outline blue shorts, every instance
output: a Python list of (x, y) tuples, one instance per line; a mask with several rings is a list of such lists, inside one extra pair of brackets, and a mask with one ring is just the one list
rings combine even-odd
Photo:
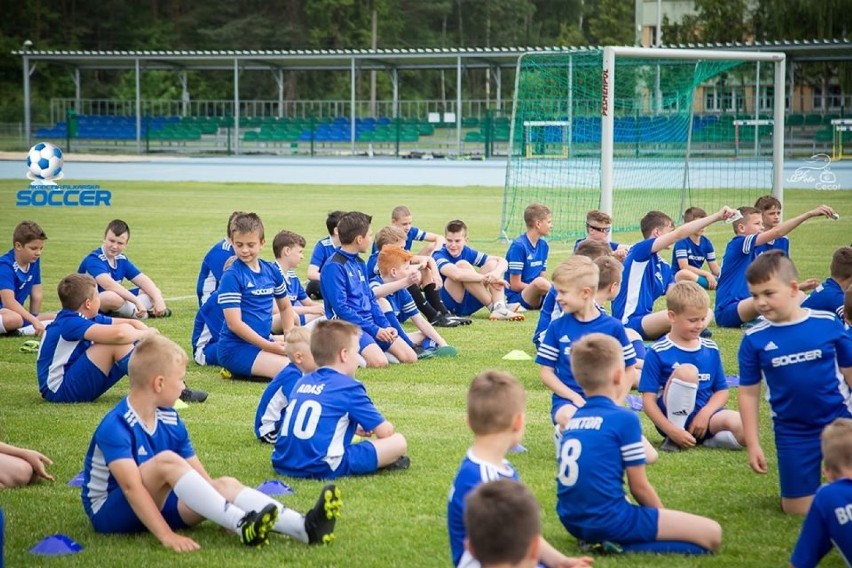
[(647, 341), (649, 339), (642, 325), (642, 321), (648, 314), (642, 315), (634, 315), (629, 317), (627, 321), (624, 325), (625, 328), (629, 328), (634, 330), (639, 334), (643, 341)]
[(210, 342), (201, 348), (196, 348), (194, 352), (194, 359), (196, 363), (200, 365), (219, 366), (218, 357), (218, 342)]
[(127, 369), (130, 358), (132, 350), (111, 367), (109, 374), (106, 374), (84, 354), (75, 361), (71, 366), (66, 368), (62, 383), (56, 392), (46, 389), (41, 393), (43, 397), (50, 402), (59, 403), (70, 403), (93, 402), (108, 390), (127, 374)]
[(556, 415), (559, 410), (563, 407), (567, 405), (573, 406), (576, 410), (578, 407), (573, 402), (568, 399), (562, 398), (557, 395), (553, 395), (552, 400), (551, 419), (553, 424), (556, 424)]
[(744, 323), (739, 316), (738, 309), (739, 301), (738, 301), (722, 306), (716, 306), (714, 312), (714, 316), (717, 326), (729, 328), (739, 328)]
[(620, 503), (614, 513), (610, 513), (599, 523), (592, 518), (587, 518), (576, 524), (565, 517), (559, 517), (562, 524), (574, 537), (584, 541), (596, 543), (604, 541), (608, 541), (620, 544), (630, 544), (657, 541), (659, 511), (655, 508), (634, 505), (620, 498)]
[(359, 340), (359, 353), (371, 345), (375, 344), (379, 346), (383, 352), (387, 352), (392, 344), (387, 342), (375, 339), (369, 334), (362, 330)]
[[(116, 487), (109, 495), (104, 503), (97, 513), (89, 516), (95, 531), (99, 533), (115, 534), (144, 532), (148, 530), (132, 509), (120, 487)], [(190, 526), (181, 518), (178, 509), (178, 499), (174, 492), (170, 492), (160, 512), (167, 523), (172, 530), (181, 530)]]
[(298, 325), (301, 326), (305, 326), (307, 322), (305, 314), (296, 314), (296, 315), (298, 319)]
[(821, 463), (822, 457), (820, 441), (820, 434), (817, 430), (811, 435), (794, 436), (775, 433), (775, 435), (781, 496), (785, 498), (799, 498), (815, 494), (821, 483)]
[(537, 306), (532, 306), (523, 299), (522, 292), (509, 291), (507, 288), (506, 293), (506, 303), (519, 303), (524, 309), (529, 310), (537, 310), (541, 308), (541, 303)]
[(441, 298), (448, 310), (452, 313), (459, 316), (469, 316), (484, 307), (482, 303), (469, 292), (465, 291), (461, 302), (457, 302), (446, 290), (446, 287), (442, 287), (440, 291)]
[(378, 459), (375, 447), (368, 439), (346, 447), (340, 463), (336, 469), (332, 470), (327, 463), (323, 463), (322, 471), (316, 471), (315, 463), (309, 464), (311, 468), (305, 467), (298, 467), (294, 464), (279, 468), (273, 460), (273, 468), (277, 473), (292, 477), (316, 479), (334, 479), (345, 476), (367, 475), (376, 472), (378, 468)]
[(252, 376), (252, 369), (253, 365), (261, 351), (261, 349), (247, 342), (241, 341), (228, 340), (217, 342), (217, 354), (218, 364), (236, 375), (249, 377)]

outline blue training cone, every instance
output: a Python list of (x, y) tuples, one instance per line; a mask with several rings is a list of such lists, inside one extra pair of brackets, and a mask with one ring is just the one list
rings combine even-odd
[(269, 496), (280, 495), (287, 495), (295, 493), (293, 489), (285, 483), (278, 480), (267, 480), (260, 484), (256, 489), (261, 492)]
[(643, 411), (643, 401), (641, 397), (633, 394), (628, 394), (626, 398), (627, 407), (637, 412)]
[(70, 480), (67, 483), (68, 486), (73, 487), (82, 487), (84, 480), (84, 472), (82, 471), (77, 474)]
[(30, 553), (38, 555), (49, 556), (75, 554), (83, 550), (83, 546), (64, 534), (56, 534), (45, 538), (29, 549)]

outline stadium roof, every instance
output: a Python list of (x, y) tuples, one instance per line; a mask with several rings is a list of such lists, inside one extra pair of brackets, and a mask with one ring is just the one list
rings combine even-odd
[[(469, 69), (494, 67), (513, 68), (517, 63), (518, 57), (525, 52), (583, 52), (597, 48), (554, 46), (520, 47), (461, 48), (371, 49), (309, 50), (250, 50), (190, 51), (186, 50), (142, 51), (16, 50), (11, 54), (28, 57), (30, 61), (43, 61), (66, 64), (81, 69), (133, 69), (137, 62), (146, 69), (177, 69), (218, 70), (233, 69), (236, 63), (243, 70), (291, 69), (314, 70), (349, 70), (353, 65), (360, 70), (381, 69), (447, 69), (462, 66)], [(685, 49), (716, 49), (758, 51), (778, 51), (786, 53), (788, 61), (827, 61), (852, 59), (852, 41), (844, 39), (822, 40), (812, 40), (717, 43), (671, 44), (663, 47)]]

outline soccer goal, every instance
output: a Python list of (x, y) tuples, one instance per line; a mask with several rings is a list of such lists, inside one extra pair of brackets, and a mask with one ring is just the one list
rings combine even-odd
[(656, 208), (678, 219), (685, 208), (698, 205), (710, 212), (725, 204), (736, 206), (750, 204), (759, 196), (770, 192), (782, 199), (785, 54), (779, 53), (713, 50), (610, 47), (522, 54), (518, 61), (501, 227), (503, 238), (524, 231), (522, 211), (532, 201), (547, 204), (553, 213), (552, 238), (561, 239), (584, 235), (585, 215), (589, 209), (601, 209), (613, 216), (615, 231), (635, 230), (643, 213)]

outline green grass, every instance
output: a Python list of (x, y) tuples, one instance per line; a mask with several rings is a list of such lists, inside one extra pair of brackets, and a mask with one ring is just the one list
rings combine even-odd
[[(531, 335), (538, 315), (534, 313), (523, 324), (488, 322), (480, 313), (471, 327), (446, 330), (445, 337), (462, 351), (455, 360), (428, 360), (413, 366), (358, 372), (378, 407), (409, 440), (412, 468), (406, 472), (340, 480), (346, 506), (332, 547), (311, 548), (279, 538), (265, 550), (245, 550), (234, 537), (207, 523), (190, 532), (203, 550), (180, 557), (162, 548), (151, 535), (99, 537), (90, 527), (80, 502), (79, 491), (64, 484), (80, 470), (90, 436), (102, 416), (127, 392), (126, 380), (93, 404), (58, 406), (42, 402), (37, 391), (33, 355), (17, 352), (22, 339), (0, 338), (0, 440), (40, 449), (55, 461), (56, 482), (0, 492), (0, 505), (6, 511), (6, 565), (118, 566), (122, 565), (256, 566), (262, 563), (301, 566), (446, 566), (450, 562), (445, 523), (446, 500), (451, 480), (471, 438), (464, 422), (464, 396), (471, 378), (482, 369), (499, 368), (515, 373), (528, 392), (526, 453), (509, 456), (542, 505), (545, 537), (568, 554), (577, 554), (575, 542), (561, 526), (555, 514), (555, 467), (549, 417), (550, 396), (540, 382), (535, 364), (500, 360), (507, 351), (521, 348), (532, 355)], [(268, 239), (285, 227), (305, 235), (310, 247), (324, 234), (324, 217), (328, 210), (356, 208), (373, 214), (377, 230), (395, 205), (403, 202), (413, 210), (415, 225), (437, 232), (449, 218), (460, 217), (468, 223), (474, 247), (504, 255), (505, 245), (494, 240), (499, 231), (501, 190), (497, 188), (388, 188), (228, 184), (110, 183), (114, 205), (109, 209), (14, 209), (11, 200), (21, 181), (0, 181), (0, 234), (9, 235), (19, 219), (36, 219), (49, 235), (42, 263), (47, 310), (58, 308), (54, 288), (61, 277), (75, 269), (84, 255), (99, 245), (104, 226), (111, 218), (122, 217), (133, 229), (127, 255), (159, 284), (168, 299), (175, 316), (152, 324), (188, 349), (195, 308), (194, 283), (201, 257), (221, 235), (231, 209), (256, 210), (265, 220)], [(762, 410), (763, 440), (771, 471), (763, 477), (751, 473), (744, 453), (704, 450), (665, 456), (647, 472), (666, 506), (714, 517), (725, 529), (722, 553), (714, 557), (665, 559), (670, 566), (783, 566), (797, 535), (801, 519), (783, 516), (778, 509), (778, 485), (766, 408)], [(186, 382), (211, 393), (209, 401), (182, 411), (200, 458), (213, 476), (233, 475), (252, 486), (275, 476), (269, 462), (270, 449), (254, 441), (251, 422), (263, 385), (222, 381), (216, 368), (189, 367)], [(792, 250), (803, 276), (826, 278), (832, 250), (849, 242), (852, 192), (789, 191), (785, 195), (785, 215), (789, 217), (827, 200), (840, 212), (841, 221), (811, 220), (793, 234)], [(64, 532), (85, 546), (84, 552), (60, 561), (30, 556), (26, 550), (45, 535)], [(297, 492), (283, 501), (301, 512), (311, 506), (322, 483), (285, 479)], [(739, 331), (714, 330), (728, 373), (735, 374)], [(655, 566), (661, 561), (653, 557), (598, 559), (597, 566)], [(723, 250), (731, 228), (723, 224), (708, 231), (718, 250)], [(568, 243), (552, 243), (551, 267), (568, 254)], [(650, 440), (660, 442), (657, 433), (643, 420)], [(615, 240), (632, 242), (637, 234), (618, 234)], [(825, 566), (841, 565), (834, 553)]]

